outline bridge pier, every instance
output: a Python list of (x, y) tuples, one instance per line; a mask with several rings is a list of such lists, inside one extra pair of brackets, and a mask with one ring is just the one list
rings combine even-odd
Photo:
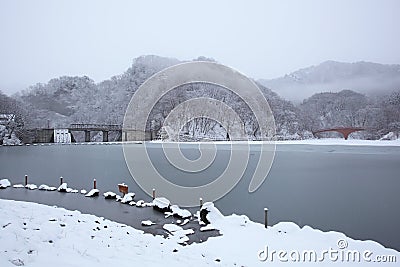
[(103, 137), (103, 142), (108, 142), (108, 131), (102, 131)]
[(85, 142), (90, 142), (90, 138), (91, 140), (90, 135), (90, 131), (88, 130), (83, 131), (85, 132)]

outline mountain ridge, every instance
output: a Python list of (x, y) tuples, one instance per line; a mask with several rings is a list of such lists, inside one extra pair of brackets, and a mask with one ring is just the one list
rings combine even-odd
[(338, 92), (345, 89), (355, 91), (363, 94), (372, 95), (391, 92), (400, 88), (400, 64), (384, 64), (364, 61), (360, 61), (351, 63), (329, 60), (316, 65), (300, 69), (275, 79), (259, 79), (258, 82), (278, 93), (281, 97), (297, 103), (310, 96), (315, 93), (324, 92)]

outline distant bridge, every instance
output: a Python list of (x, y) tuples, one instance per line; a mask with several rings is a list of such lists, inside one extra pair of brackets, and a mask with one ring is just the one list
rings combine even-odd
[[(116, 141), (121, 141), (134, 140), (144, 141), (145, 140), (153, 140), (156, 136), (155, 132), (146, 131), (146, 132), (130, 129), (123, 129), (122, 125), (110, 124), (102, 124), (74, 123), (67, 127), (62, 127), (69, 130), (67, 131), (71, 133), (71, 138), (72, 142), (75, 142), (72, 132), (85, 132), (85, 142), (91, 142), (91, 132), (103, 132), (103, 142), (109, 142), (109, 132), (113, 131), (118, 132), (117, 136)], [(24, 140), (24, 142), (29, 143), (54, 143), (54, 128), (47, 127), (49, 128), (37, 128), (28, 130), (31, 134), (30, 140)]]
[(69, 130), (74, 131), (80, 131), (84, 130), (93, 131), (120, 131), (122, 130), (122, 126), (121, 125), (109, 124), (78, 124), (74, 123), (76, 124), (70, 124), (70, 126), (68, 128)]
[(347, 140), (349, 135), (354, 132), (367, 130), (365, 128), (355, 127), (337, 127), (339, 128), (323, 129), (315, 131), (312, 132), (314, 136), (319, 133), (328, 132), (337, 132), (341, 134), (345, 138), (343, 139)]
[(85, 142), (90, 142), (91, 138), (91, 134), (90, 136), (91, 131), (102, 131), (103, 135), (103, 142), (108, 142), (108, 135), (109, 131), (115, 131), (119, 132), (119, 138), (117, 139), (121, 139), (122, 135), (122, 126), (120, 125), (108, 124), (71, 124), (68, 128), (69, 132), (76, 131), (84, 131), (85, 133)]

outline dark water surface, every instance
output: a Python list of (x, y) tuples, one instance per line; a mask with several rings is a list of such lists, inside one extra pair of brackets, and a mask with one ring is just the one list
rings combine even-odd
[[(301, 226), (308, 225), (325, 231), (332, 230), (343, 232), (352, 238), (364, 240), (369, 239), (377, 241), (387, 247), (400, 250), (400, 208), (400, 147), (316, 145), (278, 145), (273, 166), (266, 180), (256, 192), (248, 194), (248, 188), (253, 171), (258, 160), (260, 145), (252, 145), (250, 161), (243, 178), (233, 190), (216, 202), (216, 206), (225, 214), (246, 214), (253, 220), (263, 223), (264, 217), (263, 207), (269, 207), (269, 221), (271, 225), (281, 221), (293, 221)], [(59, 145), (0, 147), (0, 178), (8, 178), (13, 183), (23, 183), (25, 173), (29, 175), (29, 182), (39, 185), (43, 183), (56, 186), (59, 184), (59, 177), (63, 176), (69, 187), (79, 189), (91, 189), (93, 177), (97, 179), (97, 186), (102, 192), (110, 190), (116, 192), (118, 183), (124, 182), (129, 186), (129, 190), (136, 193), (135, 199), (151, 200), (132, 179), (124, 160), (122, 145), (118, 144), (106, 145)], [(229, 159), (230, 152), (229, 145), (217, 145), (218, 151), (214, 163), (202, 172), (189, 177), (188, 173), (174, 169), (163, 156), (160, 143), (149, 144), (149, 153), (155, 160), (157, 169), (175, 183), (187, 186), (206, 184), (222, 173)], [(26, 193), (24, 189), (9, 189), (0, 191), (0, 198), (35, 201), (48, 204), (52, 203), (69, 208), (79, 209), (79, 205), (91, 205), (80, 202), (62, 201), (58, 192), (44, 192)], [(103, 203), (97, 208), (93, 208), (94, 214), (133, 225), (125, 215), (128, 207)], [(186, 144), (182, 146), (182, 153), (193, 160), (200, 155), (195, 144)], [(89, 208), (85, 206), (82, 211), (88, 213)], [(121, 219), (116, 219), (120, 213)]]

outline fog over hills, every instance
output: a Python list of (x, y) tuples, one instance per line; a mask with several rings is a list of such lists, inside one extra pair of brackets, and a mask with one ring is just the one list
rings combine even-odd
[[(377, 139), (390, 132), (400, 132), (400, 65), (385, 65), (365, 62), (345, 63), (328, 61), (316, 66), (302, 69), (278, 79), (256, 81), (270, 105), (275, 118), (276, 132), (275, 137), (280, 140), (312, 138), (312, 132), (319, 129), (334, 127), (367, 127), (366, 131), (352, 135), (358, 138)], [(174, 58), (147, 55), (136, 58), (125, 72), (98, 83), (87, 76), (64, 76), (52, 79), (46, 83), (39, 83), (10, 97), (0, 93), (0, 114), (16, 114), (18, 119), (16, 123), (6, 126), (0, 133), (0, 141), (9, 137), (14, 133), (21, 137), (27, 129), (50, 127), (62, 128), (74, 123), (122, 124), (126, 109), (131, 98), (142, 83), (157, 72), (167, 67), (184, 62)], [(241, 118), (249, 138), (256, 140), (260, 138), (259, 128), (253, 114), (238, 96), (228, 90), (214, 84), (195, 83), (188, 85), (183, 85), (164, 95), (154, 108), (148, 121), (154, 131), (159, 132), (167, 115), (178, 105), (192, 98), (199, 97), (209, 97), (222, 101), (234, 109)], [(193, 139), (204, 137), (223, 138), (227, 135), (217, 123), (201, 118), (190, 121), (186, 129)], [(216, 61), (202, 56), (194, 60)]]
[(388, 65), (369, 62), (363, 62), (347, 63), (332, 61), (326, 61), (318, 65), (300, 69), (284, 76), (279, 78), (267, 80), (268, 79), (260, 79), (259, 82), (277, 93), (282, 97), (291, 101), (298, 103), (316, 93), (325, 92), (338, 92), (342, 90), (352, 90), (363, 94), (370, 95), (385, 94), (400, 89), (400, 65)]

